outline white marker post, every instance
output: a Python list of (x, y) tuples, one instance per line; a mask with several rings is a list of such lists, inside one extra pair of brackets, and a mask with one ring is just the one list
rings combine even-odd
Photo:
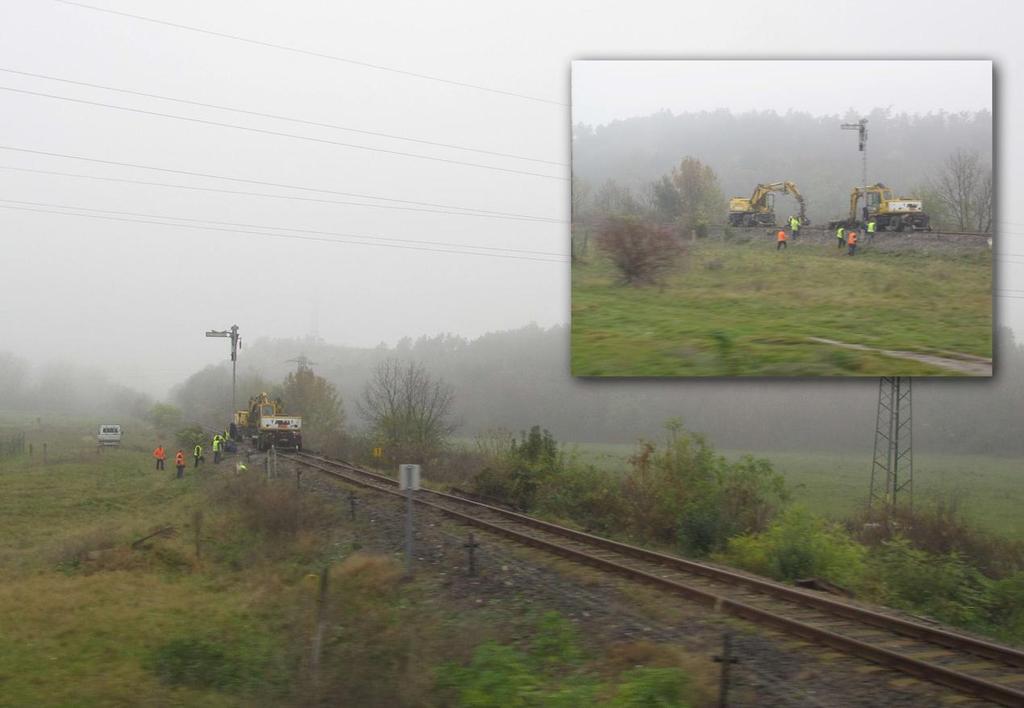
[(411, 575), (412, 569), (413, 523), (413, 491), (420, 489), (420, 466), (416, 464), (401, 464), (399, 468), (399, 490), (405, 490), (407, 507), (405, 537), (405, 570), (407, 575)]

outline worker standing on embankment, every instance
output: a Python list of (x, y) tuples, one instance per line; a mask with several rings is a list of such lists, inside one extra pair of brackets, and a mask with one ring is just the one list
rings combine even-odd
[(180, 448), (175, 455), (175, 463), (177, 471), (176, 478), (179, 479), (183, 479), (186, 465), (185, 456), (183, 451)]
[(159, 471), (164, 469), (166, 454), (164, 447), (162, 445), (158, 445), (156, 449), (153, 452), (153, 456), (156, 461), (156, 465), (155, 469)]
[(193, 451), (194, 463), (194, 467), (197, 468), (202, 460), (202, 448), (201, 444), (196, 444)]
[(790, 228), (792, 237), (794, 240), (797, 238), (800, 227), (800, 218), (791, 215), (790, 220)]
[(837, 226), (836, 230), (837, 248), (841, 249), (846, 242), (845, 233), (845, 229), (841, 226)]
[(222, 442), (220, 434), (214, 434), (212, 441), (212, 446), (214, 454), (214, 463), (219, 465), (221, 454), (221, 450)]
[(854, 256), (856, 251), (857, 243), (857, 233), (855, 230), (851, 230), (848, 235), (847, 239), (848, 247), (848, 256)]
[(776, 236), (777, 238), (777, 251), (783, 249), (787, 247), (786, 239), (786, 235), (784, 229), (779, 229)]

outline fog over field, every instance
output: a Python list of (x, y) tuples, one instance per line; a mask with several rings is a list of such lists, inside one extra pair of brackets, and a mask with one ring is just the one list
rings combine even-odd
[[(468, 340), (529, 325), (558, 328), (569, 321), (568, 239), (571, 59), (607, 57), (714, 57), (730, 46), (762, 58), (780, 50), (779, 37), (797, 31), (801, 56), (833, 56), (840, 51), (830, 28), (856, 26), (862, 10), (843, 6), (823, 15), (806, 2), (799, 23), (753, 1), (736, 6), (750, 21), (740, 26), (664, 3), (631, 11), (615, 5), (525, 3), (494, 32), (486, 9), (465, 1), (439, 19), (428, 7), (412, 2), (362, 7), (358, 19), (332, 3), (308, 2), (289, 7), (238, 2), (104, 3), (107, 9), (313, 52), (301, 53), (62, 3), (4, 3), (0, 9), (0, 80), (4, 137), (0, 144), (0, 232), (5, 247), (0, 272), (0, 314), (5, 377), (29, 390), (62, 391), (103, 382), (162, 399), (195, 371), (226, 360), (226, 341), (203, 338), (204, 331), (241, 325), (244, 366), (256, 340), (305, 340), (343, 347), (395, 346), (402, 338), (451, 334)], [(825, 67), (814, 81), (821, 103), (787, 108), (784, 76), (760, 71), (726, 86), (695, 84), (629, 116), (614, 113), (614, 99), (578, 118), (612, 139), (633, 126), (699, 124), (699, 112), (729, 107), (738, 118), (757, 108), (757, 122), (780, 124), (779, 139), (798, 140), (806, 123), (827, 136), (832, 119), (871, 111), (878, 168), (892, 166), (898, 187), (916, 188), (924, 177), (920, 163), (887, 153), (886, 120), (907, 140), (941, 142), (952, 134), (981, 147), (992, 137), (970, 119), (939, 129), (936, 112), (983, 111), (984, 87), (959, 78), (885, 97), (867, 95)], [(919, 57), (923, 52), (994, 59), (998, 205), (997, 254), (997, 323), (1024, 331), (1020, 247), (1024, 225), (1008, 198), (1021, 180), (1022, 148), (1008, 121), (1024, 98), (1011, 72), (1020, 50), (1004, 8), (982, 2), (969, 15), (911, 1), (921, 32), (902, 39), (899, 53), (876, 34), (857, 35), (857, 51), (875, 58)], [(835, 130), (837, 147), (827, 157), (844, 176), (860, 171), (853, 136)], [(596, 391), (597, 384), (568, 383), (568, 351), (551, 347), (543, 366), (567, 386)], [(725, 185), (738, 193), (762, 170), (745, 167)], [(628, 406), (633, 388), (612, 385), (609, 396)], [(679, 159), (667, 151), (644, 169), (652, 173)], [(997, 367), (997, 383), (1015, 374)], [(987, 37), (982, 57), (975, 36)]]

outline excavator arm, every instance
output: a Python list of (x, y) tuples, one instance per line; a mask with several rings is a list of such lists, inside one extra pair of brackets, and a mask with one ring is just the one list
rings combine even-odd
[(805, 201), (794, 182), (790, 181), (758, 184), (750, 200), (751, 206), (756, 209), (766, 209), (768, 195), (775, 192), (781, 192), (790, 194), (797, 200), (799, 207), (799, 217), (802, 224), (809, 223), (806, 218), (806, 210)]

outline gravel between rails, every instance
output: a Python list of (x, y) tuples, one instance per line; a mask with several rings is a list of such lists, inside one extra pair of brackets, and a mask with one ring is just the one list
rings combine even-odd
[[(719, 615), (675, 597), (530, 549), (523, 548), (504, 539), (476, 530), (478, 576), (468, 577), (465, 543), (470, 531), (419, 505), (415, 511), (415, 570), (435, 575), (449, 600), (467, 607), (523, 603), (556, 610), (576, 624), (583, 639), (593, 646), (644, 640), (677, 647), (688, 653), (707, 657), (721, 653), (723, 632), (731, 630), (733, 653), (740, 662), (732, 667), (730, 706), (859, 707), (895, 706), (990, 705), (892, 670), (735, 619)], [(372, 492), (303, 468), (302, 489), (335, 500), (348, 512), (348, 491), (356, 491), (358, 501), (356, 522), (362, 549), (402, 557), (404, 538), (404, 501), (391, 496)], [(294, 483), (294, 465), (283, 457), (279, 459), (279, 483)]]

